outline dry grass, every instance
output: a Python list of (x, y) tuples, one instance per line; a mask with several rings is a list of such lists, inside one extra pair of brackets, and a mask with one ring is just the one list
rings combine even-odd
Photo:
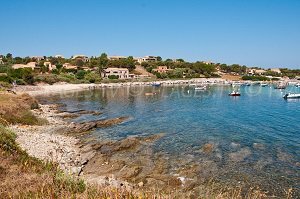
[(237, 75), (236, 75), (224, 74), (226, 75), (222, 75), (222, 79), (224, 79), (230, 81), (237, 81), (241, 80), (241, 76)]
[(4, 125), (20, 123), (20, 124), (35, 125), (41, 125), (46, 123), (48, 122), (44, 120), (36, 117), (33, 114), (30, 110), (33, 109), (38, 108), (38, 104), (36, 100), (28, 95), (27, 94), (17, 95), (5, 93), (0, 93), (0, 124)]

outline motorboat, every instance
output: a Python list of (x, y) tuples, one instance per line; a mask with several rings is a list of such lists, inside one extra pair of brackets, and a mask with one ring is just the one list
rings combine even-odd
[(229, 93), (229, 96), (240, 96), (241, 94), (237, 91), (231, 91), (233, 92)]
[(284, 95), (283, 98), (286, 99), (293, 99), (300, 98), (300, 94), (290, 93), (288, 93)]
[(296, 84), (294, 85), (299, 88), (300, 87), (300, 83), (298, 83)]
[(196, 85), (195, 90), (206, 90), (207, 88), (207, 86), (203, 85), (201, 86), (197, 86)]
[(152, 85), (153, 86), (159, 87), (161, 84), (160, 82), (153, 82)]
[(266, 83), (261, 83), (261, 85), (260, 83), (261, 87), (265, 87), (269, 85)]

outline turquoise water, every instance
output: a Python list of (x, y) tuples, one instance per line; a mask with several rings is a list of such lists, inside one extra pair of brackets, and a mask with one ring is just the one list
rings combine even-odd
[[(154, 144), (154, 152), (168, 156), (168, 160), (171, 166), (170, 172), (175, 174), (177, 170), (186, 165), (198, 164), (203, 168), (203, 172), (196, 174), (204, 178), (214, 178), (230, 184), (242, 183), (257, 184), (265, 190), (276, 193), (286, 188), (293, 187), (299, 195), (300, 163), (300, 100), (285, 100), (281, 97), (286, 91), (276, 90), (270, 87), (251, 86), (240, 87), (241, 97), (229, 97), (228, 94), (232, 88), (228, 86), (210, 86), (207, 91), (195, 91), (193, 87), (186, 86), (138, 87), (109, 88), (92, 91), (87, 91), (57, 95), (50, 99), (67, 104), (66, 110), (76, 110), (80, 109), (101, 111), (102, 115), (98, 116), (86, 115), (79, 117), (75, 121), (85, 121), (123, 116), (130, 116), (129, 120), (119, 125), (103, 129), (98, 129), (92, 134), (101, 140), (126, 138), (128, 136), (142, 136), (165, 133), (164, 137)], [(202, 148), (207, 143), (214, 147), (209, 153), (203, 152)], [(299, 88), (289, 87), (287, 91), (300, 92)], [(149, 92), (156, 92), (154, 96), (145, 96)]]

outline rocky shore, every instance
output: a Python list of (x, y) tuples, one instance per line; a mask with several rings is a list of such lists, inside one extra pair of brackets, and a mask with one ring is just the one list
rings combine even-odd
[(155, 187), (159, 190), (171, 190), (175, 187), (182, 188), (184, 179), (178, 176), (168, 174), (168, 160), (160, 154), (154, 155), (152, 147), (154, 142), (161, 138), (164, 134), (160, 133), (152, 136), (144, 137), (130, 137), (117, 141), (103, 141), (101, 142), (91, 138), (85, 140), (84, 136), (89, 134), (90, 131), (96, 128), (104, 128), (121, 123), (129, 118), (121, 117), (103, 120), (94, 121), (83, 123), (74, 123), (69, 120), (82, 114), (102, 114), (95, 112), (89, 112), (81, 110), (74, 112), (60, 112), (57, 105), (40, 105), (39, 109), (32, 110), (34, 114), (40, 118), (47, 119), (49, 123), (41, 126), (21, 125), (13, 125), (9, 127), (17, 134), (17, 141), (21, 148), (25, 150), (30, 155), (39, 159), (57, 163), (60, 169), (71, 175), (83, 178), (86, 182), (102, 186), (124, 187), (129, 190), (144, 188), (146, 184), (148, 189)]

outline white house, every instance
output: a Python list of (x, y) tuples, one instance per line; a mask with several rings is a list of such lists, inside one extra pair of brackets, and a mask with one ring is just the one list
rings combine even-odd
[(84, 62), (89, 62), (90, 61), (89, 57), (88, 57), (84, 55), (73, 55), (72, 58), (74, 60), (82, 60)]
[(58, 58), (66, 58), (64, 56), (60, 55), (56, 55), (53, 57)]
[(44, 62), (44, 66), (48, 67), (49, 71), (53, 71), (51, 70), (56, 69), (56, 65), (52, 65), (51, 62)]
[(138, 58), (137, 59), (138, 63), (142, 64), (140, 63), (144, 62), (154, 62), (158, 60), (158, 56), (144, 56), (146, 57)]
[(104, 70), (104, 73), (102, 73), (102, 77), (104, 77), (108, 78), (108, 77), (113, 75), (118, 76), (119, 79), (126, 79), (130, 78), (129, 74), (129, 70), (126, 68), (108, 68)]
[(108, 59), (111, 60), (118, 60), (125, 59), (128, 57), (122, 56), (108, 56)]
[(72, 65), (69, 63), (65, 63), (64, 65), (63, 63), (63, 68), (68, 69), (77, 69), (77, 66)]

